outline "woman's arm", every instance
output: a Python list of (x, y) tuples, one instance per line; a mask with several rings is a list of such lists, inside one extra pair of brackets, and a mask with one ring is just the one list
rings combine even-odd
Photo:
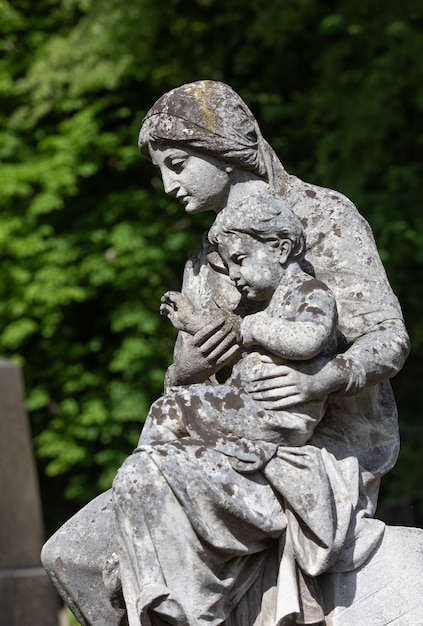
[(305, 365), (297, 364), (293, 367), (264, 364), (251, 383), (251, 389), (264, 406), (271, 408), (285, 407), (330, 393), (338, 395), (350, 395), (393, 376), (402, 368), (410, 349), (409, 338), (403, 322), (400, 306), (390, 286), (380, 259), (370, 227), (350, 201), (338, 192), (311, 185), (291, 176), (286, 188), (286, 199), (300, 218), (306, 230), (308, 249), (306, 258), (317, 277), (330, 287), (337, 301), (340, 328), (346, 339), (348, 349), (330, 360), (321, 363), (318, 371), (311, 373), (306, 370)]
[[(251, 373), (250, 379), (246, 384), (246, 389), (252, 393), (254, 398), (264, 404), (262, 408), (275, 409), (282, 409), (330, 394), (341, 396), (352, 395), (359, 392), (367, 386), (376, 384), (395, 375), (401, 368), (408, 354), (409, 340), (402, 320), (392, 320), (384, 323), (384, 327), (377, 329), (356, 340), (349, 350), (330, 359), (318, 357), (311, 362), (295, 363), (289, 366), (277, 366), (267, 357), (261, 357), (262, 363), (259, 369)], [(376, 344), (380, 346), (376, 354), (374, 350)]]

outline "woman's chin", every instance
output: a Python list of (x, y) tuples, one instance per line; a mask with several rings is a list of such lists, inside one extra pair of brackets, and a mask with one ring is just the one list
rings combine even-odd
[(191, 215), (203, 212), (210, 210), (208, 206), (198, 205), (197, 203), (190, 201), (188, 201), (185, 205), (185, 211), (186, 213)]

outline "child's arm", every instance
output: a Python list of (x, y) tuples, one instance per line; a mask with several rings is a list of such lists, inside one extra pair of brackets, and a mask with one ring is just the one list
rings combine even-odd
[(205, 324), (204, 317), (198, 308), (195, 308), (191, 301), (179, 292), (173, 291), (168, 291), (161, 297), (160, 314), (167, 316), (175, 328), (193, 335)]
[[(332, 335), (337, 322), (337, 313), (335, 300), (333, 294), (321, 283), (313, 279), (307, 280), (308, 290), (303, 287), (303, 293), (291, 294), (296, 303), (294, 311), (288, 309), (283, 317), (280, 317), (273, 307), (269, 307), (265, 310), (245, 317), (241, 324), (241, 333), (242, 341), (245, 346), (259, 345), (279, 357), (294, 360), (306, 360), (311, 359), (323, 351)], [(311, 283), (316, 283), (311, 290)], [(281, 312), (283, 307), (281, 302)]]

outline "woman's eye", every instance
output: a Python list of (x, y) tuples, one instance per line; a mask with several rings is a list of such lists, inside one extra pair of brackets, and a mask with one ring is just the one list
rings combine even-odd
[(185, 159), (181, 159), (177, 158), (179, 159), (172, 159), (170, 163), (172, 169), (176, 172), (178, 172), (182, 170), (185, 163)]

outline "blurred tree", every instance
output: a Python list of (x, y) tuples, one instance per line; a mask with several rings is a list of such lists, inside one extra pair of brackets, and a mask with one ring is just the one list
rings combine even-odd
[(423, 356), (423, 324), (420, 313), (423, 266), (423, 217), (421, 213), (423, 73), (423, 5), (417, 0), (369, 0), (358, 5), (352, 0), (323, 3), (315, 0), (207, 0), (123, 3), (118, 0), (0, 0), (1, 57), (0, 62), (0, 146), (2, 219), (0, 225), (0, 337), (2, 354), (23, 363), (37, 455), (43, 474), (43, 490), (51, 526), (62, 520), (62, 490), (70, 500), (84, 502), (109, 485), (116, 468), (136, 443), (142, 421), (152, 400), (160, 393), (164, 369), (171, 359), (174, 330), (157, 313), (161, 292), (179, 286), (184, 261), (211, 220), (208, 214), (188, 219), (177, 202), (165, 196), (153, 167), (139, 156), (136, 147), (137, 132), (144, 113), (163, 92), (176, 85), (203, 77), (226, 81), (234, 87), (251, 106), (265, 134), (289, 170), (310, 181), (338, 189), (351, 197), (372, 225), (392, 283), (402, 303), (413, 342), (413, 357), (395, 385), (400, 403), (403, 444), (401, 461), (386, 482), (385, 495), (421, 496), (423, 473), (418, 462), (423, 444), (423, 427), (415, 415), (423, 394), (419, 373)]

